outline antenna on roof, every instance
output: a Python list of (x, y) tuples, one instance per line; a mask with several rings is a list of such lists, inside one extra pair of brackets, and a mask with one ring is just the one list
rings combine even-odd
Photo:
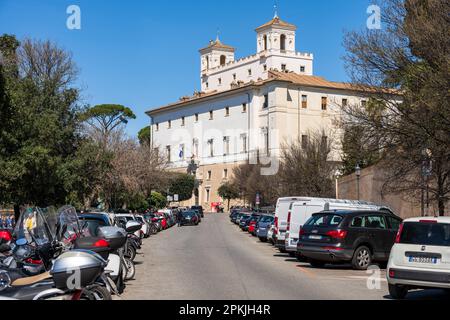
[(216, 42), (219, 42), (220, 41), (219, 37), (220, 33), (220, 28), (217, 28), (216, 38)]
[(278, 9), (277, 2), (275, 2), (274, 5), (274, 19), (277, 18), (278, 18)]

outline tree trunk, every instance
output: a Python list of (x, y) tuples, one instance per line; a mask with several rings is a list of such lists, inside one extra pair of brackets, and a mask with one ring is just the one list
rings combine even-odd
[(14, 204), (14, 215), (16, 223), (17, 223), (18, 219), (19, 221), (20, 215), (20, 206), (18, 204)]

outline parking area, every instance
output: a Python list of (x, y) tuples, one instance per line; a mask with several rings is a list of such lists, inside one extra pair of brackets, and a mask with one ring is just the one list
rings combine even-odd
[[(370, 271), (356, 271), (345, 265), (314, 268), (306, 263), (301, 263), (287, 254), (283, 254), (267, 243), (262, 243), (256, 238), (238, 228), (230, 222), (227, 214), (206, 214), (202, 223), (197, 226), (176, 227), (148, 239), (145, 246), (136, 259), (137, 265), (136, 280), (129, 282), (126, 290), (120, 299), (143, 299), (162, 300), (166, 299), (215, 300), (225, 299), (238, 300), (264, 299), (271, 300), (331, 300), (335, 299), (370, 300), (390, 299), (387, 286), (385, 269), (377, 269)], [(441, 290), (417, 290), (408, 295), (408, 299), (448, 299), (449, 295)]]

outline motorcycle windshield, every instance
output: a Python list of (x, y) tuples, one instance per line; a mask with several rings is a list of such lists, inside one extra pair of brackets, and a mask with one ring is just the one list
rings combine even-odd
[(21, 213), (14, 230), (14, 236), (16, 240), (21, 239), (26, 239), (28, 243), (35, 243), (38, 247), (48, 243), (52, 242), (52, 235), (44, 213), (43, 209), (35, 207), (21, 207)]
[(68, 245), (77, 239), (81, 234), (81, 230), (79, 220), (75, 208), (71, 206), (64, 206), (58, 210), (57, 216), (58, 216), (57, 220), (56, 235), (57, 239), (62, 242), (66, 245)]

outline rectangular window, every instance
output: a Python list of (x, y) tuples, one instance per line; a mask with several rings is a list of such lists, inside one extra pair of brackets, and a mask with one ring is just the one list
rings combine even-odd
[(242, 153), (246, 153), (247, 151), (247, 136), (248, 135), (245, 134), (241, 135), (242, 141)]
[(248, 69), (248, 75), (251, 76), (252, 74), (252, 70), (250, 69)]
[(322, 97), (321, 102), (321, 108), (323, 111), (327, 110), (327, 97)]
[(209, 120), (213, 120), (213, 111), (209, 111)]
[(212, 157), (214, 156), (213, 139), (211, 139), (208, 141), (209, 147), (209, 156)]
[(205, 195), (206, 201), (204, 201), (208, 203), (210, 200), (210, 190), (209, 188), (205, 188)]
[(228, 179), (228, 169), (224, 169), (223, 172), (223, 177), (224, 179)]
[(281, 66), (281, 70), (284, 71), (286, 71), (286, 64), (282, 64)]
[(195, 115), (195, 122), (198, 122), (199, 120), (199, 115), (197, 112)]
[(300, 66), (300, 72), (303, 73), (305, 72), (305, 66)]
[(233, 74), (233, 80), (236, 80), (236, 74)]
[(180, 160), (184, 160), (185, 158), (185, 148), (184, 144), (180, 144), (179, 149), (179, 158)]
[(220, 78), (218, 78), (218, 84), (221, 85), (222, 83), (222, 79)]
[(159, 131), (159, 123), (156, 123), (156, 131)]
[(242, 112), (245, 113), (247, 112), (247, 105), (248, 104), (244, 103), (242, 105)]
[(229, 153), (230, 141), (230, 137), (223, 137), (224, 147), (223, 149), (224, 155), (228, 155)]
[(229, 111), (230, 111), (229, 107), (226, 107), (225, 110), (225, 116), (228, 117), (230, 113)]
[(265, 153), (268, 157), (270, 154), (269, 137), (269, 132), (267, 127), (266, 130), (264, 134), (265, 146)]
[(208, 171), (207, 174), (207, 180), (211, 180), (212, 176), (212, 171)]
[(209, 86), (209, 84), (210, 83), (206, 82), (206, 86), (207, 90)]
[(302, 108), (305, 109), (307, 108), (307, 95), (302, 95)]
[(346, 107), (348, 104), (348, 99), (344, 98), (342, 100), (342, 107)]
[(263, 70), (266, 71), (267, 71), (267, 66), (265, 63), (263, 66)]
[(199, 153), (198, 145), (199, 147), (198, 139), (194, 138), (193, 141), (193, 156), (198, 157)]
[(170, 164), (171, 160), (171, 146), (166, 146), (166, 152), (167, 160)]
[(185, 126), (185, 118), (184, 115), (181, 119), (181, 126)]
[(168, 129), (171, 129), (171, 120), (169, 120), (168, 123)]
[(269, 100), (268, 94), (265, 94), (264, 97), (263, 108), (268, 108), (269, 103), (268, 99)]
[(301, 143), (302, 149), (306, 149), (308, 144), (308, 136), (306, 135), (302, 135), (301, 139)]

